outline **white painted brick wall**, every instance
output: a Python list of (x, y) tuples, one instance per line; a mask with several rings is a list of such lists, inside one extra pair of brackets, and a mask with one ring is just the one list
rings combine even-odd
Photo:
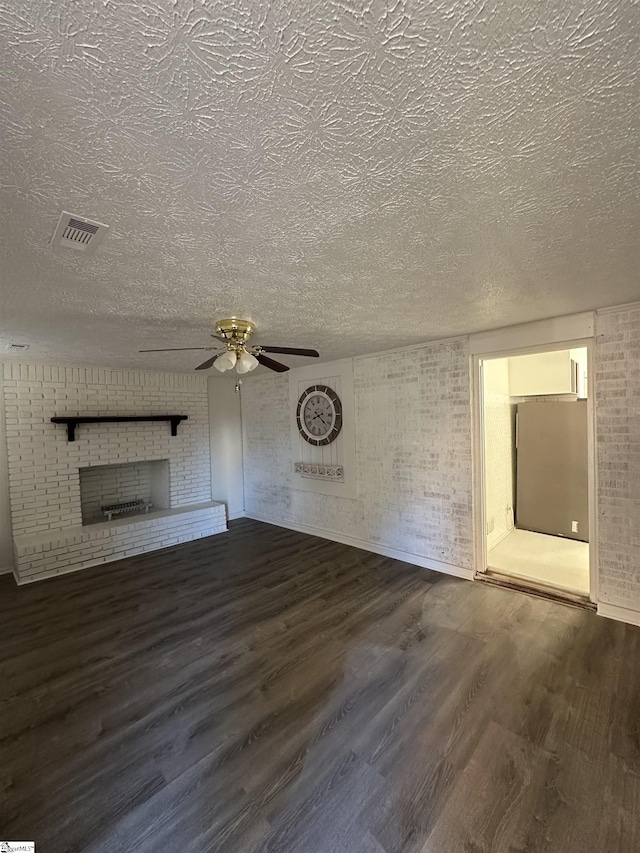
[[(5, 397), (12, 523), (15, 536), (81, 523), (79, 467), (169, 458), (171, 472), (171, 507), (208, 501), (211, 497), (206, 379), (197, 376), (131, 371), (113, 371), (10, 363), (5, 365)], [(176, 437), (171, 437), (169, 423), (140, 422), (79, 425), (75, 442), (68, 443), (65, 426), (50, 423), (51, 416), (91, 414), (98, 415), (166, 414), (189, 414), (189, 419), (181, 423)]]
[(19, 584), (28, 583), (58, 574), (85, 568), (178, 544), (226, 531), (226, 515), (223, 503), (197, 507), (160, 518), (140, 516), (128, 523), (64, 528), (59, 531), (37, 536), (15, 537), (16, 561), (19, 567)]
[[(207, 378), (198, 375), (174, 374), (11, 363), (4, 364), (4, 387), (12, 526), (15, 539), (47, 533), (52, 534), (64, 528), (80, 526), (82, 522), (79, 469), (90, 466), (168, 459), (170, 467), (170, 507), (175, 508), (210, 502), (211, 496)], [(172, 437), (169, 422), (138, 422), (78, 425), (75, 442), (67, 442), (66, 426), (50, 423), (53, 415), (114, 415), (187, 414), (189, 418), (178, 426), (178, 436)], [(156, 540), (165, 542), (156, 530)]]
[(472, 499), (471, 424), (468, 344), (464, 341), (454, 340), (406, 352), (354, 359), (354, 383), (358, 496), (356, 500), (310, 493), (293, 489), (288, 375), (252, 376), (242, 387), (245, 499), (246, 511), (289, 523), (307, 525), (466, 568), (472, 568), (473, 555), (471, 503)]
[(640, 611), (640, 304), (622, 310), (598, 313), (596, 317), (596, 366), (595, 379), (598, 474), (598, 520), (600, 600), (605, 603)]
[[(359, 496), (356, 501), (303, 493), (294, 489), (289, 431), (288, 377), (275, 375), (252, 377), (243, 384), (242, 397), (246, 511), (289, 524), (306, 525), (381, 544), (462, 567), (472, 567), (471, 460), (470, 400), (467, 344), (451, 341), (411, 352), (354, 360), (357, 456)], [(599, 601), (640, 612), (640, 304), (617, 310), (596, 313), (595, 374), (598, 542)]]

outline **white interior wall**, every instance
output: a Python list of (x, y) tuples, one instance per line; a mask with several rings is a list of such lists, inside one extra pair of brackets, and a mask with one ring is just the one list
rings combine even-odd
[[(401, 351), (353, 359), (353, 403), (355, 415), (355, 464), (357, 468), (357, 497), (351, 498), (306, 492), (297, 487), (290, 427), (290, 381), (296, 381), (296, 373), (252, 376), (243, 384), (243, 421), (246, 512), (252, 517), (326, 537), (465, 577), (473, 576), (471, 408), (468, 340), (454, 339)], [(318, 365), (319, 375), (326, 375), (331, 365)]]
[(487, 546), (490, 550), (513, 529), (514, 525), (514, 406), (510, 401), (509, 380), (509, 358), (486, 360), (483, 365), (484, 389), (486, 518), (487, 522)]
[(570, 358), (578, 363), (578, 395), (581, 397), (587, 397), (588, 391), (588, 356), (587, 349), (583, 347), (570, 350)]
[[(244, 509), (244, 500), (241, 401), (242, 392), (235, 393), (235, 373), (233, 377), (226, 376), (221, 378), (211, 376), (208, 380), (212, 499), (226, 504), (228, 517), (232, 519), (242, 514)], [(242, 388), (247, 387), (244, 382)]]
[[(471, 540), (471, 438), (468, 352), (480, 353), (586, 337), (593, 334), (593, 316), (587, 314), (474, 336), (473, 341), (457, 339), (415, 349), (411, 355), (403, 351), (354, 359), (354, 386), (359, 497), (353, 501), (325, 495), (305, 495), (294, 488), (289, 421), (287, 375), (254, 376), (244, 385), (243, 416), (246, 512), (250, 516), (409, 560), (419, 565), (434, 565), (434, 558), (442, 560), (442, 570), (455, 565), (473, 574), (473, 550)], [(640, 471), (630, 460), (640, 457), (640, 304), (598, 313), (595, 361), (596, 449), (599, 482), (597, 491), (599, 612), (640, 625), (640, 537), (637, 517), (640, 504)], [(505, 331), (513, 338), (505, 344)]]
[[(0, 574), (12, 571), (14, 562), (13, 553), (13, 542), (9, 495), (8, 464), (6, 434), (5, 409), (4, 396), (0, 388)], [(3, 371), (3, 364), (0, 362), (0, 378)]]

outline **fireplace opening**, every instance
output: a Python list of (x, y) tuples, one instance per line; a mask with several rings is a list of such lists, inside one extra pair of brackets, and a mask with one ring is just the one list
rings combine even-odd
[(80, 469), (80, 488), (82, 519), (83, 526), (106, 521), (119, 520), (125, 522), (132, 517), (154, 511), (170, 508), (169, 471), (169, 459), (110, 465), (91, 466)]

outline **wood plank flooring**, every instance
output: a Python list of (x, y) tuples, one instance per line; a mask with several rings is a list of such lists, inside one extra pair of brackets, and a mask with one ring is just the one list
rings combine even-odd
[(376, 555), (244, 519), (222, 535), (21, 588), (1, 577), (2, 619), (0, 653), (0, 838), (35, 840), (38, 853), (209, 853), (484, 853), (494, 851), (533, 853), (636, 853), (640, 846), (640, 631), (581, 610), (490, 586), (457, 580)]

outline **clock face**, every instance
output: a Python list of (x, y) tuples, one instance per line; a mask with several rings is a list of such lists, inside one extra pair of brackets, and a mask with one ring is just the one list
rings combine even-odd
[(304, 439), (311, 444), (318, 446), (326, 445), (335, 440), (342, 427), (342, 414), (341, 403), (334, 390), (324, 385), (316, 385), (305, 389), (298, 402), (296, 417), (299, 431)]

